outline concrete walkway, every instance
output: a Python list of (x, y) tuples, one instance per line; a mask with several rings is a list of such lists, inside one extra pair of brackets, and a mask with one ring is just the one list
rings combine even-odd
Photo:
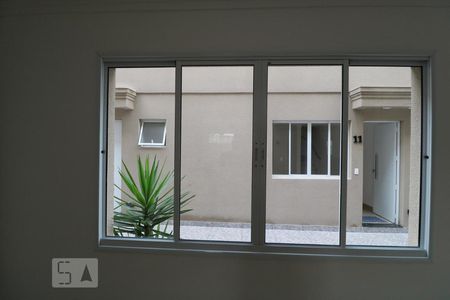
[[(323, 245), (338, 245), (339, 241), (338, 227), (328, 226), (298, 225), (274, 225), (268, 224), (266, 228), (266, 239), (267, 243), (281, 243)], [(250, 242), (250, 224), (243, 223), (210, 222), (188, 221), (182, 221), (180, 231), (182, 239), (199, 240), (231, 241), (242, 242)], [(408, 246), (408, 234), (406, 229), (402, 228), (353, 227), (348, 229), (347, 236), (348, 245), (394, 246)]]

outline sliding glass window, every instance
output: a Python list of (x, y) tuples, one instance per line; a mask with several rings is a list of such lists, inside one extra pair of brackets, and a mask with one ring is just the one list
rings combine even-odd
[(349, 71), (349, 118), (353, 122), (349, 133), (351, 151), (348, 157), (350, 167), (347, 185), (347, 244), (358, 246), (380, 246), (417, 247), (419, 243), (419, 234), (421, 207), (421, 175), (422, 87), (422, 68), (407, 66), (350, 66)]
[(182, 126), (181, 161), (182, 187), (196, 196), (187, 203), (182, 203), (180, 234), (181, 239), (221, 241), (240, 241), (250, 242), (252, 157), (253, 66), (183, 66), (182, 71)]
[(103, 64), (102, 131), (100, 162), (100, 218), (99, 235), (100, 245), (196, 251), (228, 251), (232, 252), (427, 257), (430, 156), (431, 138), (429, 128), (430, 118), (429, 67), (426, 59), (416, 61), (340, 59), (288, 60), (267, 58), (250, 60), (171, 60), (165, 61), (105, 60)]
[(266, 242), (271, 243), (339, 245), (339, 207), (340, 199), (339, 160), (335, 154), (339, 152), (340, 142), (339, 133), (341, 114), (342, 92), (342, 66), (319, 65), (275, 66), (270, 65), (268, 69), (267, 119), (268, 163), (266, 181)]
[(124, 68), (109, 68), (108, 112), (108, 145), (107, 158), (108, 166), (107, 170), (106, 235), (132, 238), (173, 239), (174, 183), (174, 137), (175, 115), (175, 67), (136, 67)]

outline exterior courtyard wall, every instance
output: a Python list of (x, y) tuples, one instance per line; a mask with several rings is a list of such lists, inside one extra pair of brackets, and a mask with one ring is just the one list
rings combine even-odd
[[(251, 139), (252, 91), (248, 88), (252, 84), (245, 81), (245, 73), (229, 69), (234, 75), (242, 77), (240, 86), (232, 85), (217, 74), (209, 74), (212, 79), (207, 87), (193, 75), (183, 98), (186, 104), (183, 108), (182, 161), (183, 189), (191, 191), (197, 196), (190, 206), (194, 210), (184, 215), (182, 219), (250, 222), (251, 163), (252, 148)], [(286, 78), (277, 78), (269, 85), (268, 104), (267, 176), (267, 223), (337, 225), (339, 218), (339, 180), (331, 177), (326, 179), (272, 179), (272, 121), (340, 121), (340, 78), (330, 77), (320, 81), (320, 66), (314, 77), (304, 82), (305, 74), (286, 73)], [(115, 118), (123, 121), (122, 158), (134, 173), (136, 156), (156, 156), (164, 162), (167, 170), (173, 170), (174, 144), (174, 86), (166, 82), (173, 82), (173, 71), (169, 70), (162, 76), (153, 76), (144, 70), (135, 75), (129, 70), (117, 69), (117, 88), (130, 88), (137, 92), (134, 110), (116, 109)], [(409, 193), (410, 111), (406, 109), (385, 109), (353, 110), (349, 108), (349, 152), (350, 156), (348, 175), (348, 226), (361, 226), (363, 190), (363, 144), (353, 144), (350, 139), (354, 135), (363, 135), (363, 121), (400, 120), (401, 142), (400, 224), (407, 227), (408, 221), (407, 211)], [(358, 71), (351, 74), (350, 89), (360, 86), (406, 86), (411, 82), (409, 69), (393, 70), (380, 68), (371, 70), (371, 74)], [(161, 148), (145, 148), (138, 146), (140, 119), (166, 119), (167, 125), (166, 146)], [(225, 143), (218, 143), (212, 135), (230, 134), (234, 136)], [(221, 167), (205, 172), (205, 166), (212, 164)], [(359, 168), (359, 175), (352, 174), (355, 168)], [(300, 84), (288, 85), (296, 80)], [(221, 115), (228, 117), (220, 121)], [(198, 145), (189, 141), (198, 141)]]

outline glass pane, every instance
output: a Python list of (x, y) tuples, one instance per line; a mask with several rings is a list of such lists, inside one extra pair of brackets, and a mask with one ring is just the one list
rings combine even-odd
[(349, 118), (351, 122), (349, 137), (349, 167), (347, 199), (347, 245), (385, 246), (418, 246), (420, 195), (421, 111), (421, 69), (408, 67), (371, 67), (360, 66), (349, 68)]
[[(118, 68), (109, 70), (108, 112), (107, 207), (107, 235), (116, 235), (125, 237), (172, 238), (173, 218), (173, 182), (174, 156), (175, 68)], [(162, 143), (164, 136), (164, 128), (167, 127), (165, 148), (138, 147), (138, 143), (142, 120), (167, 120), (163, 122), (144, 122), (141, 142), (148, 143)], [(147, 158), (149, 169), (154, 164), (159, 164), (158, 173), (144, 174), (143, 181), (139, 179), (139, 164), (138, 157), (140, 157), (142, 166), (145, 171)], [(142, 182), (154, 181), (161, 183), (163, 178), (167, 173), (169, 180), (163, 184), (161, 189), (156, 188), (159, 183), (147, 188)], [(127, 177), (124, 166), (128, 168), (136, 187), (132, 186), (122, 179), (120, 173)], [(162, 207), (168, 210), (162, 212)]]
[(273, 174), (289, 174), (289, 124), (275, 123), (273, 125)]
[(148, 143), (152, 144), (154, 143), (158, 144), (162, 144), (164, 140), (164, 136), (165, 124), (164, 122), (144, 122), (143, 124), (143, 128), (141, 140), (141, 143)]
[(340, 173), (340, 124), (338, 123), (331, 123), (330, 126), (330, 169), (331, 175), (339, 175)]
[(312, 124), (311, 133), (312, 146), (311, 147), (311, 174), (327, 174), (328, 172), (328, 124)]
[[(330, 122), (339, 123), (340, 118), (342, 91), (341, 66), (269, 66), (268, 77), (267, 159), (266, 192), (266, 243), (335, 245), (339, 243), (339, 192), (340, 182), (339, 177), (328, 175), (328, 142), (329, 138), (328, 127)], [(273, 126), (274, 123), (283, 123), (284, 129), (290, 123), (289, 150), (290, 172), (286, 174), (284, 165), (284, 176), (278, 176), (279, 166), (275, 164), (280, 158), (278, 143), (280, 139), (279, 127)], [(286, 136), (282, 141), (286, 145)], [(282, 155), (286, 155), (285, 149)]]
[(293, 123), (295, 124), (291, 124), (291, 174), (307, 174), (307, 124), (297, 124)]
[(243, 66), (214, 67), (206, 66), (204, 67), (183, 67), (182, 106), (182, 124), (181, 169), (183, 178), (182, 187), (196, 195), (188, 205), (190, 211), (182, 214), (180, 233), (182, 239), (199, 240), (250, 241), (252, 161), (253, 67)]

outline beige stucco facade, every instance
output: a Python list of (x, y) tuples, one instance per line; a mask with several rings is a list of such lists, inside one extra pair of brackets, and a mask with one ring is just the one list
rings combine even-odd
[[(252, 68), (242, 69), (237, 68), (213, 69), (192, 68), (183, 73), (182, 142), (182, 161), (183, 189), (191, 191), (197, 195), (190, 205), (193, 210), (182, 216), (182, 220), (193, 220), (250, 222), (252, 158)], [(339, 178), (335, 176), (299, 178), (278, 178), (272, 175), (272, 121), (340, 121), (341, 101), (341, 88), (340, 67), (311, 67), (307, 69), (284, 68), (269, 70), (267, 140), (267, 223), (281, 224), (339, 225)], [(361, 226), (364, 191), (363, 176), (364, 172), (363, 143), (352, 143), (352, 135), (364, 136), (364, 121), (395, 121), (400, 123), (399, 225), (407, 227), (412, 218), (418, 219), (419, 194), (411, 182), (419, 183), (420, 117), (420, 94), (417, 90), (421, 80), (414, 76), (411, 84), (411, 68), (350, 68), (349, 90), (353, 98), (349, 99), (349, 114), (348, 210), (347, 214), (348, 226)], [(110, 107), (115, 105), (116, 109), (109, 112), (110, 118), (122, 121), (122, 158), (134, 173), (136, 156), (156, 156), (164, 162), (167, 170), (173, 169), (174, 147), (175, 76), (173, 67), (156, 69), (117, 69), (115, 83), (116, 91), (123, 93), (125, 88), (136, 94), (132, 101), (119, 103), (110, 96)], [(147, 148), (138, 146), (140, 120), (165, 119), (167, 128), (166, 146), (158, 148)], [(115, 129), (110, 121), (110, 133)]]

